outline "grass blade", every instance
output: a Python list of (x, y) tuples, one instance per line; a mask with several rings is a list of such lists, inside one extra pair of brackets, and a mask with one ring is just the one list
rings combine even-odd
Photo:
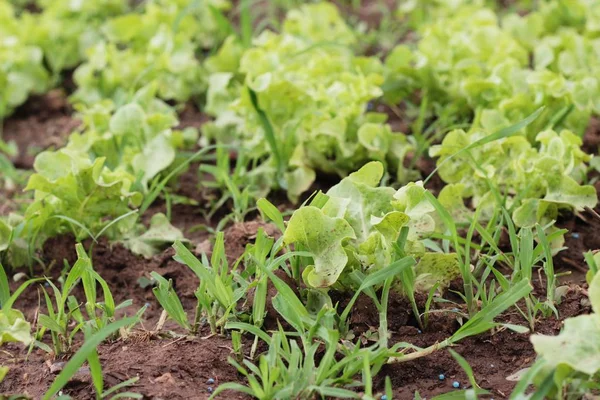
[(159, 182), (154, 185), (153, 186), (141, 205), (139, 209), (139, 215), (143, 215), (148, 208), (156, 199), (171, 179), (185, 168), (191, 163), (207, 153), (219, 147), (230, 148), (233, 146), (221, 145), (210, 145), (199, 150), (175, 168)]
[(10, 290), (7, 276), (3, 266), (1, 262), (0, 265), (0, 309), (2, 308), (4, 304), (8, 303), (8, 301), (10, 297)]
[(242, 331), (246, 331), (258, 337), (264, 341), (268, 344), (271, 342), (271, 337), (265, 332), (259, 328), (253, 325), (241, 322), (229, 322), (225, 325), (225, 329), (232, 330), (234, 329)]
[(278, 174), (277, 173), (279, 179), (285, 167), (283, 164), (283, 161), (277, 145), (277, 139), (272, 125), (269, 120), (267, 115), (260, 107), (256, 93), (252, 89), (248, 88), (249, 93), (252, 104), (258, 116), (264, 131), (266, 139), (271, 149), (274, 158), (276, 163)]
[(516, 304), (519, 300), (527, 295), (531, 292), (532, 287), (528, 280), (524, 279), (516, 284), (509, 290), (497, 296), (492, 302), (482, 309), (460, 328), (450, 339), (453, 343), (469, 336), (475, 335), (489, 329), (493, 326), (493, 319), (510, 307)]
[(49, 400), (68, 383), (71, 378), (95, 350), (105, 339), (121, 328), (135, 322), (136, 318), (127, 318), (111, 323), (97, 332), (84, 342), (82, 346), (74, 355), (65, 366), (43, 397), (44, 400)]
[(274, 223), (281, 232), (285, 231), (284, 219), (280, 211), (270, 202), (266, 198), (262, 198), (257, 201), (257, 205), (260, 211)]
[(96, 237), (100, 238), (105, 231), (106, 231), (112, 226), (122, 220), (138, 212), (137, 208), (136, 210), (132, 210), (116, 218), (111, 221), (99, 231)]

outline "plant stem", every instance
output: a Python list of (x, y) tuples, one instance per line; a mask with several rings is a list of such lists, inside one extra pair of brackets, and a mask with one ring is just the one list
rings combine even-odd
[(196, 335), (198, 331), (199, 322), (201, 314), (202, 308), (201, 302), (198, 299), (197, 304), (195, 311), (194, 319), (191, 331), (192, 335)]
[(403, 354), (397, 357), (392, 357), (388, 359), (387, 363), (390, 364), (402, 363), (415, 360), (429, 355), (437, 351), (445, 348), (453, 344), (449, 338), (443, 341), (436, 343), (433, 345), (421, 350), (408, 354)]

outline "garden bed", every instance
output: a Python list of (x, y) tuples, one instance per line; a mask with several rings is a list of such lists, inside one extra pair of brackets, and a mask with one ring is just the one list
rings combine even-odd
[[(101, 45), (82, 49), (79, 37), (71, 45), (81, 53), (65, 66), (51, 56), (56, 49), (43, 35), (51, 33), (68, 42), (70, 33), (49, 30), (39, 37), (19, 37), (25, 50), (34, 41), (43, 56), (25, 58), (23, 70), (38, 78), (48, 71), (46, 89), (27, 88), (28, 100), (5, 111), (0, 139), (0, 162), (10, 160), (6, 178), (0, 174), (0, 260), (13, 294), (27, 279), (38, 278), (5, 311), (6, 293), (0, 293), (0, 318), (14, 309), (31, 325), (22, 344), (12, 336), (0, 349), (0, 395), (48, 398), (53, 384), (88, 341), (143, 309), (140, 320), (107, 336), (86, 357), (59, 392), (75, 399), (104, 398), (101, 392), (131, 380), (132, 399), (208, 399), (223, 384), (237, 385), (216, 397), (235, 400), (262, 397), (254, 382), (259, 364), (268, 373), (291, 365), (287, 340), (299, 345), (299, 357), (312, 356), (316, 371), (326, 361), (357, 367), (349, 378), (333, 375), (324, 382), (290, 382), (280, 391), (305, 399), (352, 397), (367, 400), (432, 398), (453, 392), (460, 400), (485, 389), (482, 399), (508, 399), (523, 376), (530, 376), (521, 391), (546, 390), (543, 395), (599, 390), (593, 374), (563, 360), (542, 371), (545, 358), (532, 335), (558, 335), (577, 316), (597, 317), (590, 292), (600, 290), (596, 252), (600, 247), (599, 119), (584, 77), (593, 78), (592, 67), (578, 59), (586, 68), (573, 76), (551, 57), (538, 54), (528, 41), (528, 15), (556, 11), (511, 0), (480, 5), (401, 5), (394, 0), (338, 1), (302, 7), (262, 1), (216, 1), (202, 14), (178, 1), (132, 2), (118, 0), (105, 9), (94, 4), (82, 15), (37, 2), (14, 2), (18, 13), (4, 15), (0, 0), (0, 36), (3, 21), (15, 22), (29, 11), (41, 18), (73, 18), (73, 32), (97, 34)], [(47, 306), (73, 271), (80, 271), (61, 329)], [(565, 18), (565, 43), (589, 40), (595, 33)], [(108, 316), (105, 282), (116, 304), (132, 302)], [(540, 387), (541, 376), (549, 382), (558, 366), (566, 367), (551, 387)], [(449, 344), (456, 333), (475, 320), (475, 330)], [(384, 355), (385, 361), (349, 357), (364, 348), (367, 357)], [(178, 297), (184, 316), (164, 304)], [(558, 91), (553, 73), (571, 84)], [(559, 42), (551, 25), (540, 35)], [(199, 260), (178, 262), (187, 249)], [(236, 369), (236, 361), (251, 370), (249, 377)], [(207, 289), (208, 273), (221, 287)], [(148, 36), (157, 23), (160, 19), (160, 36)], [(2, 148), (6, 141), (16, 144), (15, 153)], [(97, 360), (104, 380), (98, 388)], [(71, 331), (73, 341), (61, 348)], [(135, 79), (126, 74), (140, 67)], [(350, 304), (347, 320), (341, 311)]]
[[(111, 245), (102, 239), (93, 249), (93, 268), (107, 280), (117, 303), (132, 299), (134, 304), (122, 312), (130, 315), (147, 304), (140, 327), (135, 329), (128, 338), (108, 342), (97, 347), (108, 387), (134, 377), (141, 377), (134, 390), (148, 398), (207, 399), (220, 382), (247, 382), (227, 360), (232, 351), (230, 338), (214, 335), (206, 328), (196, 337), (185, 337), (174, 323), (168, 321), (161, 331), (155, 331), (162, 310), (151, 290), (151, 286), (142, 287), (142, 280), (150, 278), (150, 272), (155, 271), (172, 281), (185, 309), (191, 313), (196, 303), (194, 293), (200, 281), (188, 267), (173, 260), (174, 251), (170, 248), (149, 260), (134, 254), (120, 245)], [(527, 334), (519, 334), (505, 329), (466, 340), (454, 348), (469, 362), (481, 387), (490, 391), (493, 398), (507, 398), (517, 382), (507, 378), (532, 364), (536, 356)], [(566, 250), (554, 257), (558, 274), (566, 273), (560, 284), (568, 287), (558, 309), (560, 318), (551, 317), (537, 321), (536, 333), (558, 335), (564, 319), (588, 313), (590, 309), (585, 292), (586, 287), (583, 254), (587, 250), (600, 248), (600, 219), (590, 211), (578, 216), (571, 216), (558, 224), (572, 232), (566, 236)], [(416, 391), (425, 398), (452, 391), (454, 382), (468, 384), (468, 378), (448, 352), (438, 351), (427, 357), (407, 363), (385, 366), (375, 381), (375, 390), (384, 392), (384, 376), (391, 377), (395, 396), (400, 399), (411, 399)], [(10, 372), (0, 386), (0, 393), (25, 393), (35, 398), (42, 397), (70, 355), (55, 358), (38, 348), (28, 355), (27, 348), (12, 344), (0, 352), (0, 364), (10, 366)], [(389, 305), (391, 342), (406, 342), (425, 348), (445, 339), (459, 327), (455, 312), (434, 313), (428, 330), (422, 333), (411, 314), (410, 303), (392, 298)], [(5, 132), (14, 136), (13, 129), (24, 121), (39, 120), (30, 114), (48, 116), (42, 120), (49, 125), (41, 129), (37, 124), (24, 125), (23, 138), (19, 143), (26, 149), (58, 144), (48, 142), (48, 137), (57, 138), (55, 126), (68, 117), (47, 106), (39, 106), (39, 98), (27, 103), (16, 115), (5, 122)], [(210, 252), (209, 233), (200, 227), (214, 227), (217, 217), (207, 221), (198, 206), (178, 205), (172, 209), (171, 222), (193, 240), (193, 246)], [(230, 226), (224, 231), (228, 259), (233, 262), (243, 253), (246, 245), (253, 242), (259, 227), (272, 231), (257, 215), (255, 220)], [(77, 260), (74, 237), (61, 236), (47, 242), (40, 256), (46, 265), (61, 265), (65, 259), (72, 265)], [(369, 298), (361, 297), (351, 313), (352, 329), (358, 333), (376, 332), (379, 318)], [(94, 395), (89, 368), (83, 367), (63, 392), (79, 399), (93, 399)], [(40, 292), (33, 286), (19, 298), (16, 305), (32, 321), (40, 311), (46, 312)], [(197, 174), (194, 167), (179, 180), (178, 194), (202, 200)], [(181, 125), (199, 127), (207, 118), (189, 105), (180, 115)], [(524, 325), (528, 323), (515, 311), (502, 315), (498, 321)], [(429, 158), (421, 162), (424, 178), (433, 170)], [(434, 179), (428, 186), (434, 192), (439, 192), (444, 183)], [(327, 180), (315, 183), (315, 187), (325, 190), (334, 184)], [(274, 198), (282, 202), (283, 208), (290, 206), (283, 196), (275, 193)], [(225, 396), (229, 399), (248, 398), (229, 391)], [(154, 212), (165, 211), (164, 202), (153, 205)], [(51, 278), (58, 278), (59, 268), (50, 268)], [(84, 342), (80, 337), (73, 346), (73, 352)], [(43, 276), (45, 271), (35, 270), (34, 276)], [(11, 289), (16, 289), (21, 282), (12, 282)], [(81, 297), (84, 291), (80, 288), (74, 294)], [(251, 341), (246, 339), (246, 351), (251, 347)], [(184, 336), (171, 336), (173, 331)], [(543, 293), (543, 282), (538, 288)]]

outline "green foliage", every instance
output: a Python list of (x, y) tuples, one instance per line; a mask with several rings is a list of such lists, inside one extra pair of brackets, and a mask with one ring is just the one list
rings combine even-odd
[(175, 110), (164, 102), (156, 98), (157, 92), (157, 85), (153, 83), (142, 88), (130, 97), (126, 104), (116, 108), (113, 102), (106, 100), (89, 107), (80, 106), (80, 115), (84, 125), (81, 133), (75, 133), (70, 136), (66, 149), (77, 153), (84, 154), (92, 159), (106, 156), (106, 165), (113, 170), (122, 169), (136, 177), (136, 184), (141, 185), (142, 191), (147, 192), (149, 183), (160, 173), (166, 170), (181, 159), (177, 154), (178, 150), (190, 149), (197, 141), (197, 133), (194, 128), (174, 129), (179, 123)]
[(0, 366), (0, 383), (2, 382), (9, 371), (9, 368), (5, 366)]
[[(421, 184), (410, 183), (397, 191), (389, 187), (377, 187), (385, 170), (380, 162), (370, 162), (330, 189), (326, 194), (327, 202), (321, 208), (311, 205), (303, 207), (294, 212), (284, 233), (284, 242), (311, 254), (312, 263), (307, 263), (303, 271), (304, 282), (313, 287), (329, 287), (338, 282), (342, 286), (354, 286), (347, 276), (353, 270), (372, 273), (392, 263), (407, 254), (419, 257), (426, 253), (421, 239), (435, 231), (434, 208), (425, 195), (425, 190)], [(433, 275), (446, 285), (458, 274), (456, 257), (452, 255), (430, 254), (423, 258), (416, 268), (420, 281), (419, 288), (428, 291), (431, 286), (425, 281)], [(401, 246), (397, 244), (403, 226), (407, 231)], [(347, 277), (340, 278), (343, 272)]]
[(0, 51), (0, 120), (12, 113), (15, 108), (25, 102), (29, 95), (35, 93), (43, 93), (49, 86), (49, 76), (43, 65), (43, 52), (38, 46), (30, 44), (27, 39), (27, 30), (23, 28), (22, 18), (16, 17), (11, 2), (2, 0), (0, 4)]
[(31, 334), (31, 326), (26, 320), (22, 312), (12, 307), (15, 301), (28, 286), (38, 280), (34, 279), (29, 280), (20, 285), (18, 289), (11, 295), (8, 278), (1, 262), (0, 264), (0, 347), (3, 343), (12, 342), (19, 342), (28, 345), (34, 340)]
[(305, 251), (310, 252), (313, 257), (315, 264), (305, 278), (312, 287), (327, 287), (336, 282), (348, 261), (348, 257), (341, 243), (348, 239), (355, 239), (355, 233), (347, 222), (341, 218), (333, 218), (329, 217), (316, 207), (308, 206), (295, 212), (285, 233), (284, 240), (289, 244), (299, 243)]
[(132, 231), (130, 231), (122, 241), (123, 245), (128, 248), (134, 253), (149, 258), (159, 253), (169, 246), (176, 242), (180, 242), (187, 243), (188, 241), (180, 230), (173, 226), (165, 215), (161, 213), (157, 213), (151, 217), (149, 229), (138, 224)]
[(38, 248), (49, 238), (66, 233), (72, 233), (78, 241), (90, 237), (94, 240), (104, 234), (111, 240), (120, 240), (135, 253), (149, 257), (178, 240), (184, 240), (182, 233), (171, 225), (164, 216), (155, 216), (148, 231), (139, 221), (135, 209), (141, 206), (145, 194), (150, 194), (156, 178), (163, 173), (174, 172), (187, 162), (179, 151), (192, 147), (197, 139), (197, 131), (192, 128), (182, 130), (172, 129), (179, 123), (174, 110), (162, 101), (155, 98), (156, 86), (150, 85), (138, 91), (127, 104), (117, 108), (108, 100), (87, 108), (80, 108), (83, 125), (80, 132), (72, 133), (66, 146), (56, 151), (49, 150), (41, 153), (35, 158), (34, 171), (25, 189), (34, 193), (34, 201), (27, 208), (22, 219), (8, 224), (0, 220), (0, 251), (7, 251), (13, 267), (29, 262), (31, 252)]
[(202, 94), (206, 86), (204, 73), (200, 60), (195, 56), (198, 50), (216, 45), (224, 38), (220, 37), (219, 27), (212, 15), (228, 8), (228, 2), (224, 0), (198, 1), (193, 2), (177, 0), (157, 0), (146, 2), (140, 12), (129, 13), (109, 20), (102, 28), (102, 39), (88, 50), (86, 61), (75, 70), (74, 79), (78, 87), (72, 98), (75, 103), (93, 104), (103, 99), (110, 99), (119, 105), (124, 104), (129, 95), (144, 86), (152, 82), (157, 83), (157, 95), (162, 99), (183, 102)]
[[(228, 41), (218, 54), (207, 61), (209, 69), (224, 68), (213, 72), (209, 79), (207, 111), (216, 117), (215, 122), (203, 126), (203, 133), (208, 139), (237, 144), (244, 148), (262, 174), (268, 177), (269, 186), (286, 189), (291, 200), (295, 200), (311, 186), (317, 172), (344, 176), (370, 160), (381, 160), (402, 179), (406, 179), (402, 162), (410, 146), (403, 134), (395, 133), (384, 123), (386, 115), (365, 112), (368, 102), (381, 96), (382, 66), (376, 58), (355, 57), (348, 45), (356, 41), (355, 36), (344, 23), (334, 6), (326, 3), (312, 5), (306, 5), (288, 14), (281, 34), (265, 31), (254, 40), (254, 46), (244, 51), (239, 62), (239, 72), (235, 76), (234, 59), (240, 53), (234, 41)], [(309, 28), (315, 25), (321, 26), (317, 31)]]
[[(392, 103), (408, 96), (417, 89), (426, 92), (429, 99), (434, 99), (428, 107), (429, 113), (440, 117), (455, 116), (460, 121), (474, 121), (475, 127), (490, 131), (507, 126), (525, 117), (541, 106), (547, 107), (540, 119), (523, 131), (531, 141), (543, 128), (559, 126), (583, 135), (591, 114), (598, 113), (599, 109), (595, 101), (599, 90), (598, 81), (597, 40), (590, 38), (595, 37), (594, 18), (595, 12), (591, 2), (577, 1), (575, 5), (562, 5), (562, 1), (540, 2), (539, 9), (522, 17), (516, 11), (501, 16), (483, 2), (434, 2), (430, 5), (433, 10), (416, 28), (419, 36), (414, 53), (407, 45), (401, 45), (392, 52), (386, 61), (387, 73), (386, 96)], [(557, 27), (570, 25), (579, 26), (580, 30)], [(581, 25), (587, 17), (591, 23)]]
[[(83, 330), (94, 332), (100, 331), (114, 321), (116, 309), (130, 305), (130, 301), (116, 306), (111, 292), (106, 282), (93, 268), (91, 260), (85, 252), (81, 244), (76, 244), (78, 259), (66, 276), (60, 290), (51, 280), (46, 280), (53, 292), (54, 303), (45, 288), (43, 291), (47, 310), (47, 314), (39, 313), (38, 322), (42, 329), (40, 337), (46, 329), (50, 331), (56, 355), (70, 350), (75, 334)], [(86, 320), (80, 309), (80, 305), (72, 293), (80, 281), (82, 284), (86, 301), (84, 305), (88, 318)], [(101, 286), (104, 302), (99, 302), (97, 296), (97, 286)]]
[(235, 161), (235, 165), (232, 165), (230, 158), (230, 150), (228, 147), (218, 146), (215, 153), (216, 159), (214, 164), (202, 164), (200, 167), (200, 173), (206, 173), (210, 175), (207, 179), (203, 179), (201, 183), (204, 187), (214, 189), (223, 189), (221, 197), (215, 200), (211, 205), (211, 210), (208, 214), (209, 219), (229, 201), (233, 202), (233, 208), (230, 215), (221, 219), (217, 227), (218, 230), (222, 229), (230, 220), (237, 222), (242, 222), (247, 214), (254, 209), (252, 207), (252, 200), (266, 194), (269, 189), (269, 182), (260, 182), (262, 177), (259, 171), (247, 168), (246, 157), (244, 150), (239, 151)]
[[(62, 233), (71, 233), (79, 240), (97, 234), (108, 225), (107, 219), (113, 219), (130, 212), (131, 208), (139, 205), (142, 198), (140, 193), (132, 191), (134, 177), (123, 170), (112, 171), (106, 167), (104, 158), (98, 158), (93, 161), (83, 154), (72, 153), (66, 148), (55, 152), (49, 151), (41, 153), (36, 159), (34, 166), (36, 173), (30, 177), (26, 190), (35, 190), (34, 201), (28, 208), (23, 223), (22, 236), (31, 241), (33, 249), (39, 247), (46, 239)], [(123, 224), (119, 223), (110, 229), (114, 235)]]
[[(372, 380), (386, 363), (409, 362), (495, 328), (526, 333), (528, 328), (495, 320), (514, 306), (534, 330), (536, 319), (556, 313), (560, 298), (553, 258), (563, 231), (551, 226), (563, 210), (577, 211), (597, 205), (596, 190), (586, 182), (591, 157), (581, 150), (581, 135), (590, 117), (600, 112), (600, 11), (593, 0), (522, 2), (510, 9), (498, 8), (492, 0), (404, 1), (398, 11), (418, 41), (408, 38), (385, 59), (357, 56), (356, 48), (365, 48), (365, 26), (353, 31), (332, 3), (305, 4), (288, 12), (284, 21), (270, 20), (275, 30), (252, 35), (264, 25), (248, 0), (240, 2), (239, 13), (225, 16), (231, 5), (228, 0), (70, 1), (38, 0), (39, 12), (28, 12), (21, 2), (0, 1), (0, 120), (35, 93), (42, 93), (58, 81), (63, 70), (74, 68), (75, 92), (71, 98), (83, 123), (63, 148), (39, 153), (26, 189), (33, 197), (23, 216), (12, 214), (0, 219), (0, 260), (14, 267), (30, 262), (46, 240), (65, 233), (95, 242), (103, 235), (148, 258), (174, 243), (175, 260), (188, 266), (199, 279), (194, 318), (190, 318), (170, 280), (153, 271), (153, 292), (165, 313), (187, 332), (195, 336), (206, 323), (214, 334), (232, 330), (233, 363), (248, 384), (225, 383), (212, 396), (230, 389), (260, 398), (378, 398)], [(115, 322), (119, 310), (132, 302), (116, 305), (107, 282), (94, 269), (89, 255), (79, 243), (74, 267), (65, 264), (65, 275), (41, 288), (47, 308), (39, 314), (35, 338), (22, 312), (12, 306), (31, 279), (10, 295), (7, 275), (0, 264), (0, 343), (15, 342), (47, 348), (40, 340), (49, 332), (56, 355), (71, 351), (76, 334), (86, 338), (44, 397), (53, 398), (84, 362), (88, 363), (97, 398), (142, 397), (134, 393), (116, 393), (137, 381), (134, 377), (105, 391), (97, 345), (136, 323), (140, 316)], [(531, 340), (540, 357), (516, 388), (513, 398), (524, 398), (528, 385), (536, 385), (536, 397), (572, 398), (599, 387), (600, 347), (588, 338), (600, 335), (598, 257), (588, 252), (590, 299), (595, 313), (566, 320), (564, 330), (556, 337), (534, 335)], [(219, 222), (212, 252), (196, 258), (182, 232), (170, 224), (173, 180), (194, 161), (201, 161), (202, 186), (225, 191), (209, 205), (208, 218), (232, 202), (234, 211)], [(241, 223), (254, 208), (253, 200), (281, 188), (294, 203), (309, 190), (319, 174), (344, 177), (325, 194), (318, 192), (285, 221), (284, 213), (263, 197), (256, 205), (265, 218), (272, 220), (283, 236), (275, 240), (260, 230), (236, 263), (228, 259), (222, 228), (232, 219)], [(407, 297), (418, 325), (425, 331), (434, 302), (457, 302), (460, 327), (447, 338), (424, 349), (402, 342), (389, 348), (388, 307), (391, 292)], [(437, 171), (447, 184), (436, 199), (410, 171), (433, 141), (430, 156), (439, 157)], [(179, 130), (176, 105), (197, 99), (214, 120), (203, 125), (202, 141), (194, 129)], [(370, 298), (379, 316), (379, 327), (355, 339), (350, 316), (360, 295)], [(392, 131), (383, 113), (369, 112), (382, 96), (392, 111), (412, 121), (412, 138)], [(20, 177), (7, 158), (16, 154), (15, 145), (0, 141), (1, 183), (13, 190)], [(438, 398), (475, 397), (482, 393), (465, 358), (449, 351), (468, 376), (472, 388)], [(163, 192), (168, 209), (142, 224), (142, 216)], [(279, 316), (279, 329), (268, 333), (261, 328), (274, 309)], [(545, 295), (531, 291), (536, 267), (545, 279)], [(460, 278), (464, 287), (448, 299), (440, 296)], [(351, 295), (341, 310), (334, 291)], [(255, 336), (248, 358), (243, 333)], [(260, 340), (269, 346), (263, 354), (254, 356)], [(511, 249), (500, 244), (507, 230)], [(228, 18), (239, 18), (239, 35)], [(387, 379), (384, 392), (391, 399), (391, 381)], [(79, 282), (85, 298), (76, 298)]]
[(168, 313), (179, 325), (193, 333), (197, 332), (202, 315), (205, 315), (214, 334), (218, 328), (222, 328), (228, 319), (230, 314), (235, 312), (236, 305), (243, 295), (245, 291), (237, 290), (237, 286), (234, 282), (234, 273), (230, 271), (225, 252), (223, 232), (217, 235), (210, 262), (206, 254), (202, 254), (202, 260), (198, 260), (181, 241), (176, 241), (173, 246), (176, 252), (175, 259), (189, 267), (197, 276), (200, 280), (200, 284), (195, 293), (197, 300), (196, 312), (193, 323), (190, 323), (176, 294), (171, 287), (170, 283), (154, 272), (153, 277), (160, 283), (153, 291)]
[[(587, 169), (586, 163), (592, 158), (580, 149), (582, 143), (581, 139), (571, 132), (564, 130), (558, 133), (552, 130), (545, 130), (536, 135), (537, 147), (532, 146), (526, 138), (520, 135), (503, 138), (459, 154), (454, 154), (485, 136), (484, 132), (476, 128), (467, 133), (462, 130), (455, 130), (446, 135), (441, 145), (433, 146), (430, 150), (431, 155), (438, 157), (438, 170), (442, 179), (449, 184), (442, 191), (439, 198), (448, 197), (447, 204), (455, 198), (472, 198), (472, 204), (476, 207), (482, 206), (485, 210), (483, 217), (491, 215), (497, 201), (502, 201), (505, 207), (511, 211), (513, 219), (518, 226), (532, 226), (539, 222), (545, 224), (556, 219), (560, 210), (566, 209), (579, 211), (586, 207), (594, 207), (597, 201), (596, 192), (593, 186), (580, 184), (585, 180)], [(454, 218), (465, 218), (465, 211), (461, 201), (451, 205)], [(445, 195), (449, 191), (453, 191), (451, 196)]]
[[(98, 358), (97, 347), (107, 338), (122, 329), (137, 322), (137, 318), (125, 318), (107, 325), (93, 334), (88, 336), (81, 347), (67, 363), (44, 395), (43, 400), (49, 400), (61, 389), (68, 384), (73, 375), (76, 373), (83, 363), (87, 360), (90, 365), (95, 388), (99, 398), (103, 398), (103, 391), (102, 374)], [(130, 398), (141, 398), (141, 395), (131, 394), (124, 394)], [(126, 385), (119, 385), (119, 388), (134, 383), (134, 381), (128, 380)]]
[(167, 280), (157, 273), (153, 271), (150, 276), (158, 283), (153, 289), (153, 293), (161, 305), (170, 317), (181, 327), (188, 330), (191, 330), (191, 326), (182, 304), (176, 293), (174, 291), (172, 285), (172, 280)]
[(18, 310), (12, 309), (2, 310), (0, 312), (0, 345), (9, 342), (19, 342), (25, 345), (30, 344), (33, 339), (30, 332), (31, 328), (30, 324), (25, 319), (24, 315)]
[[(281, 328), (270, 336), (261, 334), (261, 338), (267, 341), (269, 347), (265, 354), (260, 355), (256, 364), (245, 359), (241, 364), (230, 357), (229, 362), (237, 368), (239, 372), (248, 379), (248, 387), (237, 383), (225, 383), (219, 386), (211, 398), (215, 398), (224, 390), (235, 390), (261, 399), (278, 398), (310, 398), (314, 396), (341, 398), (361, 398), (356, 392), (343, 387), (353, 387), (372, 384), (368, 382), (357, 382), (355, 376), (361, 372), (365, 375), (365, 371), (376, 373), (385, 364), (389, 351), (385, 348), (362, 348), (357, 345), (338, 346), (339, 334), (333, 330), (327, 330), (325, 321), (322, 326), (320, 320), (326, 321), (327, 311), (323, 310), (316, 319), (314, 332), (298, 332), (300, 337), (295, 339)], [(238, 323), (235, 327), (252, 331), (252, 327)], [(322, 345), (325, 349), (322, 357), (317, 356)], [(320, 337), (316, 333), (320, 330), (327, 337)]]
[(42, 0), (36, 2), (37, 6), (41, 8), (41, 13), (25, 13), (21, 16), (23, 29), (27, 34), (27, 41), (41, 48), (51, 72), (57, 76), (63, 70), (74, 67), (85, 59), (87, 50), (101, 39), (101, 27), (104, 22), (109, 19), (127, 12), (129, 8), (129, 2), (125, 0), (107, 0), (74, 2), (64, 1)]

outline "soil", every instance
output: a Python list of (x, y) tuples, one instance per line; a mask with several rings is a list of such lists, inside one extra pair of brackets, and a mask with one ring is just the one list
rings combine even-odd
[(43, 95), (32, 97), (23, 105), (8, 119), (3, 123), (2, 137), (6, 142), (14, 141), (17, 145), (19, 152), (12, 161), (17, 168), (26, 169), (32, 168), (34, 159), (36, 154), (50, 147), (58, 148), (65, 144), (67, 137), (79, 126), (80, 122), (71, 115), (73, 111), (67, 100), (67, 96), (63, 90), (55, 89)]
[(591, 154), (598, 154), (599, 147), (600, 143), (600, 117), (592, 117), (583, 137), (583, 145), (582, 147), (585, 152)]
[[(131, 378), (139, 377), (139, 381), (129, 390), (153, 399), (204, 399), (209, 397), (212, 390), (222, 383), (240, 380), (237, 371), (226, 361), (230, 353), (231, 340), (223, 337), (167, 339), (162, 339), (150, 332), (137, 332), (126, 340), (105, 343), (97, 347), (104, 374), (105, 387), (109, 388)], [(56, 376), (66, 360), (62, 359), (52, 359), (40, 350), (33, 352), (25, 362), (22, 351), (14, 346), (8, 346), (0, 358), (2, 364), (11, 368), (6, 380), (0, 386), (0, 393), (25, 393), (34, 398), (41, 398)], [(89, 370), (83, 366), (63, 391), (76, 399), (94, 399)], [(235, 399), (248, 398), (233, 392), (225, 392), (222, 398)]]

